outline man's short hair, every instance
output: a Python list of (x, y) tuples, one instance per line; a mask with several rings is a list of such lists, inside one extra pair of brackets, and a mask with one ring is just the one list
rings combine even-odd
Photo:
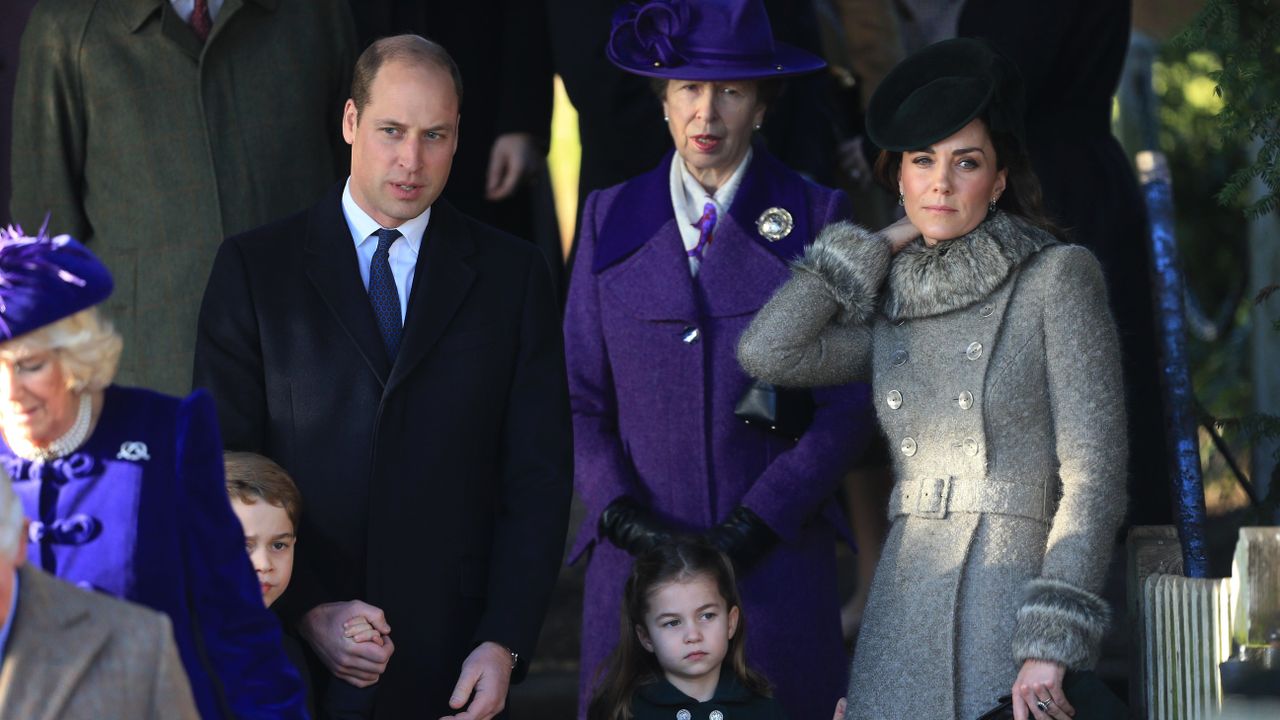
[(397, 61), (444, 70), (451, 76), (456, 94), (459, 108), (462, 104), (463, 86), (461, 74), (454, 60), (443, 46), (435, 42), (414, 34), (404, 34), (379, 39), (371, 44), (359, 57), (354, 68), (351, 93), (358, 117), (370, 100), (371, 88), (377, 73), (387, 61)]
[(224, 460), (227, 491), (231, 498), (251, 505), (261, 500), (284, 509), (296, 533), (299, 527), (302, 501), (296, 485), (286, 471), (270, 459), (254, 452), (224, 452)]
[(12, 482), (10, 477), (3, 467), (0, 467), (0, 554), (10, 559), (14, 559), (19, 549), (21, 543), (26, 541), (22, 531), (24, 516), (22, 505), (12, 487)]

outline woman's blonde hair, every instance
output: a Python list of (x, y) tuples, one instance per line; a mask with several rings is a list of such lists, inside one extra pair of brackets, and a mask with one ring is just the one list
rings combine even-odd
[(88, 308), (0, 344), (0, 358), (15, 360), (28, 354), (53, 350), (67, 378), (68, 388), (75, 392), (98, 391), (110, 385), (114, 378), (123, 346), (123, 340), (108, 321), (102, 318), (96, 308)]

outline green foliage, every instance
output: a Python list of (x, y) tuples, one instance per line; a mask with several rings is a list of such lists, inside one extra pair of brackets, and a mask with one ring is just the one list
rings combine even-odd
[(1235, 171), (1217, 194), (1218, 203), (1232, 206), (1248, 196), (1250, 183), (1256, 178), (1264, 184), (1266, 191), (1243, 209), (1250, 218), (1264, 215), (1280, 207), (1280, 111), (1280, 3), (1269, 0), (1207, 0), (1205, 7), (1179, 39), (1179, 43), (1185, 50), (1207, 50), (1222, 60), (1221, 67), (1208, 72), (1208, 77), (1216, 84), (1215, 92), (1224, 102), (1217, 115), (1218, 126), (1225, 138), (1240, 141), (1258, 141), (1258, 153), (1253, 162)]
[[(1257, 413), (1239, 417), (1229, 418), (1218, 418), (1213, 421), (1217, 430), (1222, 433), (1237, 434), (1250, 444), (1255, 444), (1262, 439), (1280, 436), (1280, 416), (1261, 413)], [(1276, 449), (1274, 456), (1275, 460), (1280, 461), (1280, 449)]]

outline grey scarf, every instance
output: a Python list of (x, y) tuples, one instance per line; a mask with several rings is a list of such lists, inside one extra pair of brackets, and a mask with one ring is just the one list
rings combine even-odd
[(892, 320), (922, 318), (941, 314), (968, 306), (982, 299), (998, 288), (1021, 262), (1044, 247), (1057, 241), (1051, 234), (1005, 212), (996, 212), (967, 235), (929, 247), (920, 238), (901, 251), (892, 259), (883, 294), (883, 311)]

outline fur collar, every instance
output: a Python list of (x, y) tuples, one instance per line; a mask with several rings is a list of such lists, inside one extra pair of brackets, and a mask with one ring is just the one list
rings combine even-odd
[(1004, 212), (997, 212), (965, 236), (929, 247), (920, 239), (903, 249), (892, 260), (884, 292), (883, 312), (892, 320), (921, 318), (938, 315), (968, 306), (982, 299), (998, 288), (1021, 262), (1047, 245), (1057, 242), (1052, 235)]

